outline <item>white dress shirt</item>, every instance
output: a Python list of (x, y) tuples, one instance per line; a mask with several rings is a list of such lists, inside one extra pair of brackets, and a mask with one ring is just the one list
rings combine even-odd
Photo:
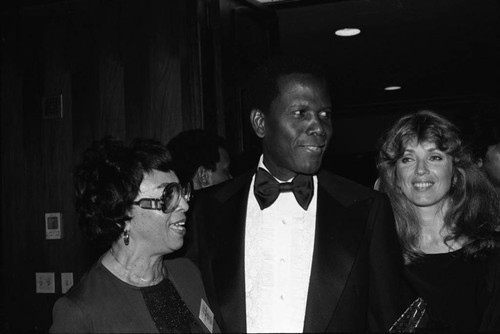
[[(292, 192), (281, 193), (277, 200), (267, 208), (261, 211), (253, 191), (255, 175), (251, 183), (248, 201), (245, 235), (245, 281), (247, 329), (249, 333), (291, 332), (295, 333), (303, 331), (314, 244), (316, 211), (317, 185), (317, 177), (313, 176), (314, 194), (307, 211), (298, 204)], [(259, 166), (267, 170), (263, 164), (263, 159), (261, 155)]]

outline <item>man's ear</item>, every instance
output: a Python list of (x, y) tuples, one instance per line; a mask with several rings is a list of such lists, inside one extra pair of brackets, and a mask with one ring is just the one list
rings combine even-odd
[(212, 171), (202, 166), (200, 166), (197, 170), (197, 176), (200, 186), (203, 188), (210, 186), (211, 182), (211, 175)]
[(253, 129), (256, 134), (259, 138), (263, 138), (265, 135), (265, 116), (261, 110), (257, 109), (252, 109), (250, 115), (250, 121)]

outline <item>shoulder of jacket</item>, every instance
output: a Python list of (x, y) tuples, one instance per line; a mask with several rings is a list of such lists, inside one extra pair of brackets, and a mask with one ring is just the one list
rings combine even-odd
[(327, 171), (321, 171), (318, 175), (318, 185), (345, 206), (349, 206), (355, 203), (369, 199), (372, 199), (384, 197), (382, 193), (341, 176), (335, 174)]

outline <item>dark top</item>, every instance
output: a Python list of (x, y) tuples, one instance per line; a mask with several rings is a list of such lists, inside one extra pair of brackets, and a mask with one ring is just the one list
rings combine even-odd
[[(170, 332), (210, 332), (199, 319), (201, 299), (207, 302), (199, 271), (190, 260), (180, 258), (173, 260), (165, 260), (164, 264), (169, 276), (155, 286), (139, 288), (122, 281), (105, 268), (99, 260), (81, 280), (78, 284), (56, 302), (53, 311), (53, 322), (50, 333), (147, 333)], [(218, 325), (213, 323), (213, 332), (220, 332)]]
[(459, 250), (451, 253), (435, 254), (426, 254), (418, 263), (406, 266), (405, 273), (417, 292), (427, 303), (427, 313), (428, 319), (426, 330), (440, 332), (455, 332), (500, 331), (500, 254), (495, 254), (483, 259), (465, 259), (463, 251)]

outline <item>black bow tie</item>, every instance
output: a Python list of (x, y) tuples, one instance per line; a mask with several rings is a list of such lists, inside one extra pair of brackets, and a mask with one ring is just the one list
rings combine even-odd
[(299, 174), (290, 182), (282, 183), (278, 182), (272, 175), (262, 168), (259, 168), (256, 174), (254, 185), (254, 193), (261, 209), (262, 210), (268, 207), (275, 202), (281, 192), (288, 192), (292, 191), (299, 205), (306, 211), (313, 197), (313, 189), (314, 189), (312, 177), (310, 176)]

